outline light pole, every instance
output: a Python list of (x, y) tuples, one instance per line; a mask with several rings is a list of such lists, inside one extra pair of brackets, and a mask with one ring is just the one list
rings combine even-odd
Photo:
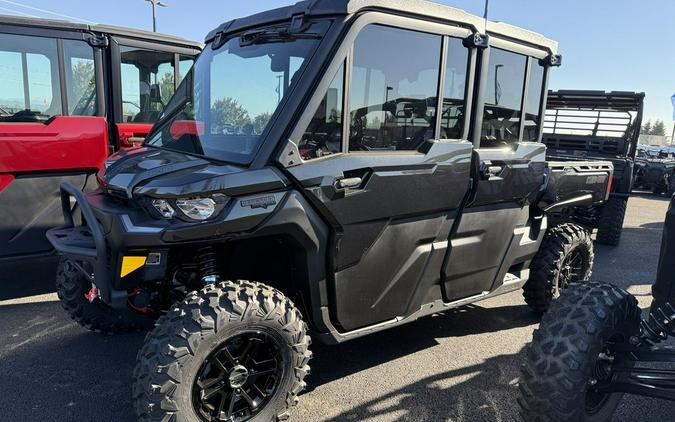
[(162, 7), (167, 7), (167, 5), (163, 3), (159, 0), (144, 0), (147, 2), (151, 3), (152, 7), (153, 30), (153, 32), (156, 32), (156, 8), (157, 6)]

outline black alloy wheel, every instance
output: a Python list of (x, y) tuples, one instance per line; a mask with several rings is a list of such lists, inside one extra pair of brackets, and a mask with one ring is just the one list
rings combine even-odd
[(565, 223), (550, 228), (546, 233), (537, 253), (531, 262), (529, 279), (523, 287), (523, 295), (526, 302), (533, 310), (539, 313), (546, 312), (554, 299), (558, 298), (571, 283), (587, 281), (591, 275), (594, 257), (593, 244), (590, 233), (581, 226), (571, 223)]
[(193, 384), (192, 395), (193, 405), (196, 413), (203, 421), (245, 421), (255, 416), (269, 401), (274, 394), (283, 375), (283, 363), (278, 342), (272, 337), (262, 331), (246, 331), (229, 338), (204, 361)]
[(581, 281), (585, 275), (584, 270), (586, 264), (584, 255), (581, 250), (577, 247), (570, 252), (563, 260), (559, 274), (558, 281), (553, 287), (553, 297), (555, 298), (559, 297), (560, 293), (572, 283)]

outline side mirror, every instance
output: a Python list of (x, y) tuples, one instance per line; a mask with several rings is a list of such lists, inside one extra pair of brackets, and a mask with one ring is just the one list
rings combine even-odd
[(198, 136), (202, 136), (204, 133), (204, 121), (182, 120), (177, 120), (171, 123), (169, 130), (171, 136), (174, 140), (178, 140), (185, 135)]

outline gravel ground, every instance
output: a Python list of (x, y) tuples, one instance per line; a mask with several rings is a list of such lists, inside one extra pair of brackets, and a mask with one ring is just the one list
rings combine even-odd
[[(292, 414), (292, 421), (510, 421), (517, 418), (517, 395), (518, 367), (523, 358), (523, 350), (538, 320), (526, 307), (519, 292), (509, 294), (422, 319), (414, 323), (337, 346), (316, 345), (308, 387)], [(103, 337), (79, 328), (63, 313), (52, 292), (55, 259), (48, 258), (0, 266), (0, 277), (0, 420), (47, 421), (73, 420), (122, 421), (134, 419), (130, 396), (131, 372), (144, 335), (140, 333), (115, 337)], [(663, 220), (668, 203), (666, 199), (639, 195), (631, 198), (621, 246), (614, 248), (597, 246), (594, 279), (613, 282), (636, 294), (643, 308), (649, 306), (650, 286), (654, 279)], [(675, 403), (627, 396), (614, 417), (616, 421), (668, 421), (675, 413)]]

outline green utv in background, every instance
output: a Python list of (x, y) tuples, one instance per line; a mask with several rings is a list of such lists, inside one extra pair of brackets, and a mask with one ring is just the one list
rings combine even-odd
[(609, 245), (619, 244), (628, 199), (631, 192), (634, 176), (641, 174), (641, 166), (636, 163), (636, 155), (643, 113), (644, 93), (571, 90), (561, 90), (548, 92), (546, 115), (543, 132), (543, 141), (547, 147), (547, 158), (553, 160), (597, 160), (610, 161), (614, 167), (614, 172), (609, 200), (605, 203), (576, 209), (573, 217), (575, 221), (590, 230), (597, 229), (597, 242)]
[(635, 165), (634, 188), (649, 191), (656, 195), (666, 194), (671, 197), (675, 192), (675, 160), (672, 149), (665, 147), (665, 148), (640, 145), (636, 155)]
[[(118, 153), (98, 176), (99, 190), (86, 195), (64, 183), (61, 193), (66, 226), (48, 231), (49, 239), (62, 256), (57, 282), (58, 290), (70, 292), (64, 305), (75, 321), (91, 329), (109, 333), (154, 326), (138, 356), (133, 394), (140, 420), (278, 420), (286, 417), (304, 386), (311, 356), (309, 336), (326, 343), (342, 342), (406, 323), (429, 314), (523, 288), (526, 302), (539, 313), (571, 282), (585, 280), (592, 270), (593, 248), (589, 233), (570, 219), (575, 209), (604, 203), (608, 197), (613, 164), (599, 161), (547, 162), (541, 136), (549, 71), (560, 62), (555, 41), (507, 24), (486, 21), (457, 9), (425, 1), (318, 1), (303, 2), (225, 23), (207, 36), (206, 46), (141, 148)], [(83, 219), (70, 207), (73, 196)]]

